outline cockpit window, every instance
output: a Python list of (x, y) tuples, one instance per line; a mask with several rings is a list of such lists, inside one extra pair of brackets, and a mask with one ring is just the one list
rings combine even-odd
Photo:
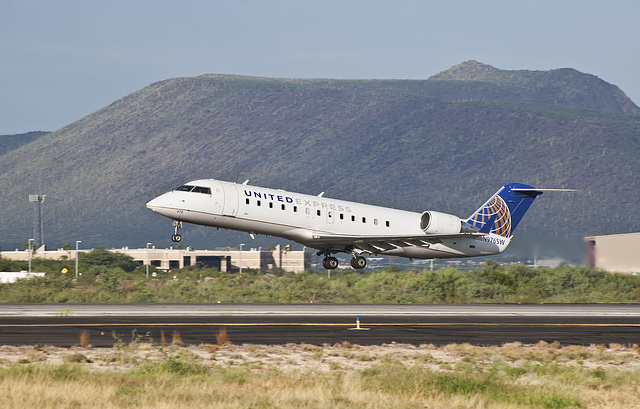
[(193, 192), (208, 194), (211, 194), (211, 189), (208, 187), (202, 187), (196, 186), (193, 190)]
[(184, 185), (175, 189), (175, 191), (194, 192), (196, 193), (211, 194), (211, 188), (207, 187), (196, 186), (190, 185)]

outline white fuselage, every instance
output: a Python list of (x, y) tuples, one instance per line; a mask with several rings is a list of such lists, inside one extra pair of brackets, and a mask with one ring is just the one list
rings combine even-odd
[[(508, 246), (510, 239), (493, 234), (451, 238), (428, 235), (420, 227), (421, 213), (412, 212), (334, 199), (209, 179), (191, 181), (187, 185), (201, 187), (200, 192), (175, 190), (166, 193), (148, 202), (147, 207), (157, 213), (174, 220), (238, 231), (280, 237), (300, 243), (311, 248), (349, 252), (354, 250), (363, 254), (380, 254), (416, 258), (444, 258), (477, 256), (501, 253)], [(354, 246), (344, 246), (345, 235), (351, 238)], [(340, 238), (337, 245), (326, 236)], [(381, 244), (375, 244), (378, 237)], [(411, 236), (410, 240), (401, 239)]]

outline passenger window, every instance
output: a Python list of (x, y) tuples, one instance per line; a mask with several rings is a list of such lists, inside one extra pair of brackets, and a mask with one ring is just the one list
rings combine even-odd
[(355, 217), (353, 214), (351, 217), (351, 221), (354, 222), (355, 222)]
[(310, 214), (310, 208), (306, 208), (305, 211), (306, 214)]
[(374, 225), (378, 225), (378, 219), (374, 219), (373, 223)]
[(283, 203), (281, 206), (282, 211), (283, 210), (285, 210), (285, 206)]
[(344, 214), (342, 213), (340, 213), (339, 217), (342, 221), (344, 218)]
[(257, 206), (261, 206), (261, 201), (259, 200), (257, 200)]
[(273, 208), (273, 202), (270, 202), (269, 204), (269, 208)]
[(390, 227), (390, 222), (388, 221), (386, 221), (386, 227)]
[(297, 206), (294, 206), (293, 209), (294, 212), (297, 212)]
[(249, 205), (250, 203), (250, 199), (247, 198), (246, 200), (246, 204)]
[(321, 210), (317, 210), (317, 216), (320, 216), (321, 214)]
[(366, 218), (364, 217), (362, 217), (362, 223), (366, 223)]

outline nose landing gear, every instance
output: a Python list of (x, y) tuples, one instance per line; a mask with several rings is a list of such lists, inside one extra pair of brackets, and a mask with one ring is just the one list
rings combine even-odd
[(180, 234), (180, 230), (182, 227), (182, 222), (177, 220), (174, 220), (172, 224), (174, 228), (174, 233), (170, 239), (174, 242), (180, 242), (182, 238)]

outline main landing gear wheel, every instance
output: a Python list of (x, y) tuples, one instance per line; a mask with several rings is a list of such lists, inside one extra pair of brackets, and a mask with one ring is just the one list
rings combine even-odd
[(174, 220), (172, 224), (174, 228), (174, 233), (170, 239), (174, 242), (180, 242), (182, 238), (180, 234), (180, 230), (182, 227), (182, 222), (177, 220)]
[(330, 257), (325, 257), (322, 262), (323, 267), (326, 269), (330, 270), (335, 269), (337, 268), (339, 263), (337, 259), (338, 258), (336, 258), (332, 256), (328, 256)]
[(351, 266), (355, 269), (362, 269), (366, 267), (367, 262), (364, 256), (356, 256), (352, 258), (350, 262)]

